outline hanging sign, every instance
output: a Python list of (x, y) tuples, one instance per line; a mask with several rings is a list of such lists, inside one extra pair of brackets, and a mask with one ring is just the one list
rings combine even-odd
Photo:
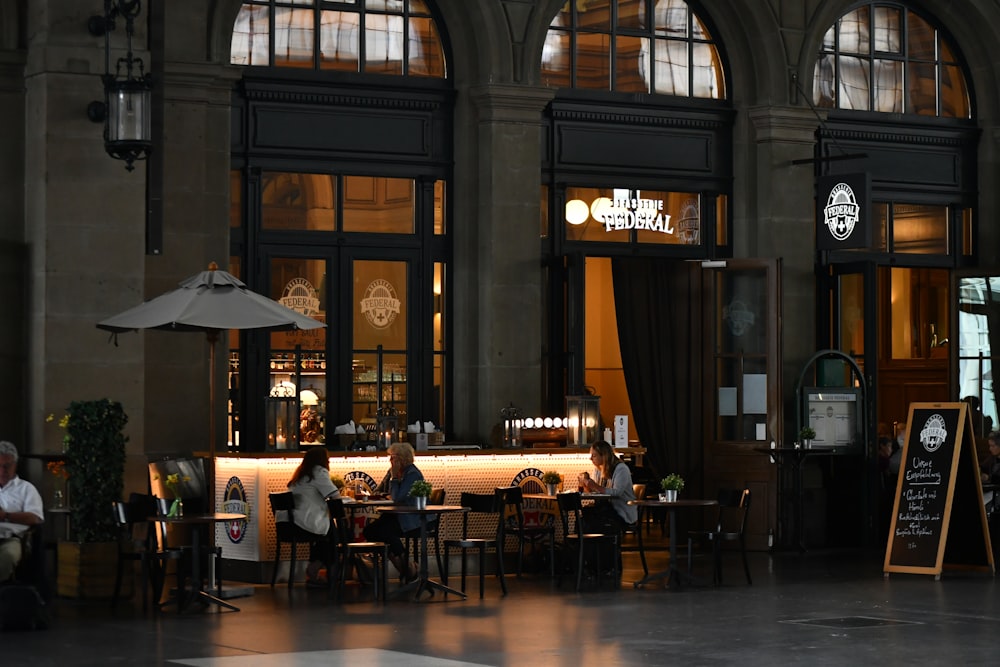
[(870, 192), (870, 181), (867, 172), (858, 174), (836, 175), (819, 177), (817, 184), (816, 243), (818, 250), (833, 250), (870, 248), (872, 244), (872, 219)]
[(970, 416), (966, 402), (952, 403), (911, 403), (883, 570), (886, 577), (891, 572), (932, 574), (939, 578), (943, 567), (993, 571), (994, 563)]

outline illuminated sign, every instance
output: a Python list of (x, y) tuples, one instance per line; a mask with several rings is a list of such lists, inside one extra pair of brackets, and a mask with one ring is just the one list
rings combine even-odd
[(817, 187), (816, 238), (817, 249), (823, 250), (871, 248), (871, 216), (868, 210), (870, 199), (870, 187), (867, 173), (821, 177), (818, 181)]

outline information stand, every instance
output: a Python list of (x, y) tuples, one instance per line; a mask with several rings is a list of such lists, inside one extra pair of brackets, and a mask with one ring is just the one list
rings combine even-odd
[(966, 402), (951, 403), (915, 403), (910, 405), (904, 446), (884, 564), (884, 577), (891, 572), (930, 574), (939, 579), (943, 568), (974, 570), (994, 573), (994, 563), (974, 441), (971, 417)]

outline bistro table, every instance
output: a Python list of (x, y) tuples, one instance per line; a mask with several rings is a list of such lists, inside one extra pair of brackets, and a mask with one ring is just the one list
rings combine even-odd
[(207, 605), (209, 603), (235, 611), (241, 611), (238, 607), (206, 591), (202, 580), (200, 562), (202, 538), (202, 532), (215, 523), (241, 521), (247, 518), (247, 514), (239, 513), (213, 512), (215, 513), (185, 514), (181, 516), (170, 516), (160, 515), (146, 518), (150, 522), (174, 525), (185, 525), (191, 527), (192, 577), (190, 600), (184, 591), (178, 590), (178, 613), (183, 611), (189, 607), (191, 602), (197, 600)]
[[(674, 583), (679, 586), (682, 581), (695, 582), (694, 578), (686, 572), (677, 566), (677, 545), (678, 539), (677, 532), (676, 509), (681, 508), (705, 508), (719, 505), (717, 500), (697, 499), (678, 499), (674, 501), (661, 501), (657, 499), (641, 499), (628, 502), (630, 505), (637, 506), (639, 510), (638, 525), (642, 525), (642, 512), (644, 508), (665, 508), (669, 513), (669, 564), (665, 570), (647, 575), (633, 584), (636, 588), (659, 579), (667, 579), (668, 588)], [(638, 539), (638, 549), (643, 553), (642, 529), (637, 531)]]
[(430, 579), (428, 563), (428, 542), (427, 527), (430, 517), (439, 516), (446, 513), (469, 512), (469, 507), (450, 505), (427, 505), (425, 509), (419, 509), (412, 506), (395, 505), (375, 508), (382, 514), (401, 516), (406, 515), (418, 515), (420, 519), (420, 536), (421, 548), (418, 579), (403, 586), (395, 592), (393, 596), (400, 596), (412, 591), (414, 600), (419, 600), (423, 591), (430, 591), (432, 597), (435, 589), (466, 599), (467, 595), (463, 592), (452, 588), (438, 581)]
[[(767, 455), (779, 466), (778, 485), (778, 516), (781, 529), (779, 537), (783, 544), (790, 537), (791, 545), (796, 547), (800, 553), (806, 553), (804, 522), (804, 469), (806, 459), (811, 456), (831, 456), (837, 451), (832, 447), (811, 447), (807, 448), (796, 445), (772, 448), (758, 447), (753, 449), (758, 453)], [(791, 497), (789, 497), (785, 475), (790, 476), (792, 484)], [(787, 508), (794, 510), (794, 519), (789, 522)]]

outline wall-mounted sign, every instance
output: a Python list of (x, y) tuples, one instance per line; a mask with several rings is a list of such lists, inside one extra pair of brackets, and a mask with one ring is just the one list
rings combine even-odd
[(643, 198), (639, 190), (614, 189), (613, 198), (605, 197), (596, 197), (589, 205), (584, 201), (577, 198), (566, 203), (566, 221), (577, 226), (586, 222), (589, 216), (604, 225), (606, 232), (621, 230), (646, 230), (675, 235), (677, 229), (671, 225), (671, 215), (665, 212), (663, 199)]
[(825, 176), (818, 178), (817, 189), (816, 239), (817, 249), (824, 250), (870, 248), (872, 244), (872, 230), (870, 190), (870, 181), (867, 173)]

